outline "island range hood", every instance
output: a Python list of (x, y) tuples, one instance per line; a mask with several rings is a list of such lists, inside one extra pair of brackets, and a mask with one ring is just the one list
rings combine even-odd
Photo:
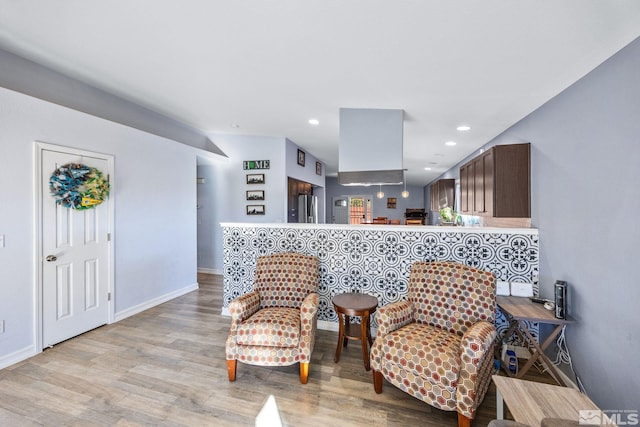
[(403, 159), (403, 119), (404, 111), (397, 109), (366, 109), (340, 108), (340, 130), (338, 172), (338, 183), (342, 185), (402, 185), (404, 180)]

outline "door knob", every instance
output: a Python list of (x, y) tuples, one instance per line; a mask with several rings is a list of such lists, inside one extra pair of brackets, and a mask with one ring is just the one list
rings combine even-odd
[(49, 255), (46, 257), (46, 261), (49, 262), (53, 262), (57, 260), (57, 257), (54, 255)]

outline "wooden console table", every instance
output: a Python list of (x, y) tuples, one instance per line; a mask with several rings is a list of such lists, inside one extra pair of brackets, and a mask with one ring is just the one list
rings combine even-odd
[(580, 411), (599, 411), (598, 407), (584, 394), (575, 389), (495, 375), (492, 378), (496, 386), (497, 419), (503, 419), (503, 404), (506, 403), (515, 421), (532, 426), (539, 426), (543, 418), (557, 418), (580, 422)]
[[(551, 344), (566, 325), (575, 321), (569, 317), (566, 319), (560, 319), (556, 318), (553, 311), (545, 309), (542, 304), (534, 303), (528, 298), (523, 297), (503, 296), (497, 296), (497, 304), (505, 315), (510, 326), (502, 340), (506, 341), (512, 334), (516, 333), (529, 349), (531, 356), (523, 368), (518, 370), (516, 378), (521, 378), (531, 367), (539, 357), (546, 365), (554, 379), (560, 384), (565, 386), (567, 385), (559, 374), (553, 362), (545, 355), (544, 350)], [(537, 341), (531, 334), (525, 321), (556, 325), (554, 329), (544, 342), (540, 345)], [(507, 369), (504, 371), (510, 376), (515, 376)], [(507, 367), (504, 361), (501, 361), (501, 366)]]

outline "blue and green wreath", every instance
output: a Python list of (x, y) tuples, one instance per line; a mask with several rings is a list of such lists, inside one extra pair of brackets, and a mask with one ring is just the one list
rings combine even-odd
[(108, 197), (110, 190), (110, 184), (104, 177), (100, 170), (81, 164), (70, 163), (57, 168), (51, 176), (49, 182), (49, 188), (57, 203), (65, 207), (80, 210), (90, 209), (102, 203)]

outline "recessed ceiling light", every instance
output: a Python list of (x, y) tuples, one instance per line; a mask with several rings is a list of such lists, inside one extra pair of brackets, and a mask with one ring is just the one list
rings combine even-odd
[(457, 143), (454, 141), (448, 141), (444, 143), (446, 144), (444, 145), (451, 146), (455, 146)]
[(470, 126), (466, 125), (461, 125), (456, 128), (459, 131), (468, 131), (472, 128)]
[(429, 171), (433, 168), (430, 167), (425, 167), (424, 170)]
[(308, 122), (309, 124), (314, 125), (314, 126), (319, 125), (319, 120), (315, 119), (309, 119)]

